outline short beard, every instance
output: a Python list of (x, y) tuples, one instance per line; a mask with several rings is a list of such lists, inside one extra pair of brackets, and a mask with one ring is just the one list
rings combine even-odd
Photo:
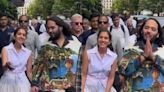
[[(152, 43), (157, 39), (158, 39), (157, 34), (156, 36), (150, 39), (151, 44)], [(144, 41), (146, 42), (146, 37), (144, 37)]]
[(50, 39), (53, 41), (55, 41), (59, 39), (61, 34), (61, 32), (59, 31), (55, 33), (52, 33)]

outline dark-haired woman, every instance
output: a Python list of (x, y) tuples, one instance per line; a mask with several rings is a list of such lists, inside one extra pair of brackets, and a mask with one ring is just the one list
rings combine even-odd
[[(21, 28), (16, 29), (16, 31), (14, 33), (14, 38), (13, 42), (12, 42), (7, 46), (5, 46), (2, 50), (2, 63), (4, 71), (4, 73), (1, 78), (0, 81), (0, 92), (30, 92), (31, 90), (30, 80), (32, 79), (32, 64), (31, 51), (24, 47), (24, 45), (23, 45), (26, 38), (27, 33), (26, 29), (19, 27)], [(25, 71), (27, 72), (27, 76), (26, 77)]]
[(103, 30), (98, 33), (97, 44), (97, 46), (96, 46), (92, 49), (85, 51), (84, 52), (82, 68), (83, 69), (82, 76), (82, 92), (116, 92), (116, 90), (112, 87), (114, 79), (117, 62), (116, 61), (117, 55), (108, 48), (108, 47), (111, 42), (111, 36), (109, 31), (108, 31)]

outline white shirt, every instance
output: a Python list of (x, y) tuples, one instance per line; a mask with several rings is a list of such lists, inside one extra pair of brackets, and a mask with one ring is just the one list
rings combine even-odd
[(48, 41), (50, 37), (50, 36), (47, 32), (43, 32), (43, 33), (39, 35), (39, 39), (41, 43), (41, 46), (45, 45), (46, 41), (47, 43)]

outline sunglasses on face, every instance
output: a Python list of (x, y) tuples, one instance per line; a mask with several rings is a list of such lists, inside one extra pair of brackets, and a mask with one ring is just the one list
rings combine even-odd
[(83, 23), (81, 22), (75, 22), (74, 21), (75, 25), (80, 25), (78, 24), (83, 25)]
[(19, 20), (20, 23), (24, 23), (22, 22), (26, 23), (29, 21), (26, 20)]
[(100, 21), (97, 23), (102, 24), (107, 24), (109, 22), (105, 21)]

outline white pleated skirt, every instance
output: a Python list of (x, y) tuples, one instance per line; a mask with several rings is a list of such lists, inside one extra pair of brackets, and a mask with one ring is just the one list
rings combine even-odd
[[(102, 89), (103, 90), (95, 88), (91, 87), (86, 87), (84, 90), (84, 92), (106, 92), (104, 91), (106, 90)], [(113, 86), (111, 89), (112, 90), (108, 92), (117, 92)]]
[(27, 78), (25, 73), (24, 72), (20, 73), (5, 72), (1, 78), (0, 81), (0, 92), (30, 92), (31, 90), (30, 82), (29, 82), (28, 78)]

